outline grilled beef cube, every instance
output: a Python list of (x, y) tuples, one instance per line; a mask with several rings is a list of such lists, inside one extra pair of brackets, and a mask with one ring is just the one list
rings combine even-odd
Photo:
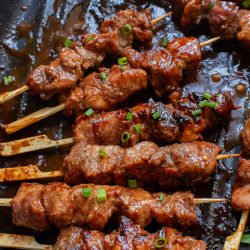
[(151, 76), (151, 83), (157, 95), (161, 96), (167, 93), (168, 94), (174, 91), (179, 88), (181, 83), (183, 71), (187, 69), (198, 65), (201, 60), (201, 52), (199, 44), (197, 38), (178, 38), (169, 43), (168, 44), (166, 49), (162, 48), (155, 51), (151, 50), (140, 53), (130, 48), (127, 48), (122, 51), (122, 54), (127, 57), (129, 62), (133, 67), (137, 67), (145, 69)]
[[(128, 43), (132, 44), (133, 39), (143, 42), (151, 42), (153, 37), (153, 33), (152, 18), (150, 9), (146, 9), (141, 11), (129, 10), (121, 11), (117, 13), (116, 14), (113, 19), (108, 20), (104, 20), (100, 28), (101, 33), (114, 32), (119, 32), (122, 37), (123, 40), (128, 40)], [(125, 26), (129, 26), (128, 29), (132, 28), (130, 32), (123, 29), (127, 27)]]

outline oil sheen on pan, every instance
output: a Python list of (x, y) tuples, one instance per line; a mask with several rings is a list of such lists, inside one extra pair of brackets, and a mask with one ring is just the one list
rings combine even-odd
[[(0, 4), (0, 80), (5, 75), (10, 74), (14, 76), (15, 81), (7, 86), (0, 82), (1, 92), (13, 90), (22, 85), (31, 69), (41, 64), (46, 64), (57, 56), (57, 52), (67, 38), (86, 33), (96, 33), (101, 22), (118, 11), (130, 8), (140, 10), (150, 7), (154, 18), (160, 16), (170, 11), (171, 7), (168, 1), (104, 0), (88, 0), (84, 1), (68, 0), (47, 0), (36, 1), (14, 0), (10, 1), (2, 0)], [(214, 92), (229, 91), (233, 92), (234, 104), (242, 107), (232, 112), (229, 120), (220, 126), (207, 132), (203, 139), (215, 143), (222, 147), (224, 153), (235, 153), (240, 151), (239, 133), (249, 115), (248, 84), (250, 77), (250, 54), (236, 42), (228, 41), (220, 41), (202, 49), (202, 60), (197, 69), (188, 72), (184, 77), (184, 93), (211, 91)], [(185, 233), (198, 239), (205, 240), (209, 249), (221, 249), (224, 242), (225, 237), (233, 233), (236, 229), (240, 214), (232, 210), (230, 203), (224, 204), (215, 203), (211, 205), (202, 205), (197, 208), (199, 224)], [(50, 138), (56, 140), (72, 136), (72, 126), (74, 119), (65, 117), (61, 112), (11, 135), (7, 135), (0, 130), (0, 142), (4, 142), (22, 138), (45, 134)], [(220, 162), (216, 173), (208, 183), (190, 188), (196, 197), (223, 197), (230, 198), (238, 159), (228, 159)], [(41, 170), (51, 171), (60, 169), (62, 160), (70, 149), (66, 147), (55, 149), (45, 150), (7, 158), (0, 157), (0, 168), (37, 164)], [(28, 93), (24, 93), (0, 106), (0, 124), (7, 124), (48, 105), (53, 107), (57, 102), (53, 98), (48, 101), (44, 101)], [(206, 25), (183, 31), (171, 17), (160, 23), (154, 31), (153, 47), (158, 47), (165, 36), (170, 42), (173, 38), (195, 35), (201, 42), (210, 38)], [(7, 208), (0, 208), (0, 233), (33, 234), (30, 231), (16, 227), (11, 223), (11, 211)], [(146, 102), (150, 99), (159, 100), (151, 89), (138, 93), (120, 106), (132, 106), (141, 102)], [(20, 184), (9, 183), (0, 185), (0, 197), (13, 197)], [(46, 233), (36, 233), (35, 236), (38, 241), (45, 244), (53, 244), (57, 233), (56, 229)], [(109, 66), (115, 62), (115, 58), (110, 57), (102, 65)], [(147, 228), (151, 233), (158, 230), (159, 226), (155, 224)], [(142, 51), (147, 48), (145, 44), (136, 44), (136, 49)], [(118, 226), (110, 224), (104, 229), (107, 233)], [(249, 232), (249, 225), (244, 232)]]

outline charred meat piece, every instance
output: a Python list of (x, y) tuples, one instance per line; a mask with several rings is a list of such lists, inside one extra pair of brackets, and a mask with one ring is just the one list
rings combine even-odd
[[(81, 226), (86, 225), (93, 229), (103, 229), (113, 214), (114, 213), (126, 216), (142, 226), (148, 225), (153, 219), (162, 224), (167, 225), (179, 225), (184, 227), (193, 225), (197, 223), (194, 198), (192, 194), (188, 192), (178, 192), (171, 195), (164, 194), (164, 200), (160, 199), (160, 193), (156, 193), (152, 194), (140, 188), (132, 189), (116, 186), (99, 186), (92, 184), (86, 184), (75, 186), (71, 188), (65, 184), (55, 182), (44, 186), (40, 184), (34, 183), (30, 184), (26, 183), (22, 183), (17, 195), (13, 198), (11, 203), (13, 210), (13, 221), (16, 225), (40, 231), (46, 230), (50, 224), (60, 227), (75, 225)], [(83, 194), (86, 189), (89, 191), (87, 196)], [(39, 204), (38, 210), (33, 204)]]
[(105, 110), (114, 107), (114, 105), (119, 103), (125, 100), (130, 96), (134, 94), (140, 90), (147, 88), (148, 82), (147, 74), (144, 70), (138, 69), (133, 69), (128, 66), (127, 65), (124, 69), (117, 65), (115, 65), (111, 69), (104, 68), (100, 68), (100, 73), (93, 73), (87, 76), (81, 81), (80, 86), (73, 89), (70, 95), (66, 101), (66, 113), (69, 115), (73, 113), (81, 114), (85, 109), (90, 107), (96, 110)]
[(87, 145), (82, 141), (72, 147), (70, 154), (65, 158), (63, 166), (64, 181), (69, 184), (79, 184), (83, 181), (98, 184), (114, 184), (123, 186), (127, 186), (128, 179), (137, 179), (141, 186), (155, 185), (165, 189), (172, 189), (183, 185), (188, 186), (207, 181), (214, 172), (217, 166), (216, 158), (221, 150), (217, 145), (206, 142), (196, 142), (176, 144), (159, 148), (157, 145), (151, 142), (142, 142), (130, 148), (126, 149), (116, 146), (107, 146)]
[[(212, 96), (209, 102), (215, 104), (215, 108), (211, 108), (207, 106), (201, 109), (199, 106), (203, 100), (203, 94), (193, 93), (180, 99), (175, 103), (166, 105), (162, 103), (146, 103), (138, 105), (130, 109), (122, 109), (114, 111), (100, 113), (88, 118), (84, 115), (77, 118), (76, 124), (74, 130), (74, 134), (75, 140), (83, 140), (88, 144), (115, 145), (121, 145), (125, 147), (133, 146), (140, 141), (146, 140), (156, 142), (170, 143), (177, 142), (189, 142), (202, 138), (201, 133), (216, 125), (221, 118), (225, 119), (229, 116), (230, 112), (236, 108), (233, 104), (231, 95), (227, 92), (220, 94), (216, 94)], [(124, 133), (129, 133), (129, 138), (125, 141), (120, 139)], [(126, 119), (127, 113), (132, 113), (132, 119)], [(135, 128), (136, 125), (140, 127), (139, 134)], [(195, 115), (197, 110), (202, 113)]]
[(153, 33), (152, 18), (150, 9), (146, 9), (141, 11), (136, 11), (131, 9), (129, 10), (121, 11), (117, 13), (116, 14), (114, 18), (109, 20), (105, 20), (102, 24), (99, 30), (103, 33), (112, 32), (116, 32), (120, 33), (120, 34), (124, 40), (128, 40), (128, 44), (129, 42), (131, 45), (134, 39), (143, 42), (151, 42), (153, 37)]
[(166, 245), (160, 249), (167, 249), (176, 250), (180, 249), (185, 250), (206, 250), (206, 243), (201, 240), (196, 240), (191, 237), (187, 236), (183, 237), (181, 233), (176, 230), (172, 228), (163, 228), (155, 233), (151, 234), (145, 230), (139, 225), (135, 224), (132, 220), (124, 216), (120, 217), (119, 227), (117, 231), (114, 231), (107, 235), (105, 235), (99, 231), (87, 230), (73, 226), (66, 228), (61, 230), (54, 248), (56, 250), (81, 249), (83, 250), (92, 249), (108, 250), (115, 249), (128, 249), (133, 250), (154, 249), (158, 238), (162, 238), (166, 240)]
[(123, 55), (127, 57), (130, 64), (134, 67), (139, 67), (144, 69), (150, 74), (151, 78), (151, 83), (157, 95), (161, 96), (167, 93), (168, 94), (179, 88), (181, 83), (183, 71), (189, 69), (198, 65), (201, 60), (201, 52), (199, 43), (197, 39), (192, 37), (190, 38), (177, 38), (172, 41), (168, 44), (166, 49), (162, 48), (155, 51), (150, 50), (140, 53), (130, 48), (123, 49)]
[(250, 28), (250, 10), (240, 10), (236, 3), (228, 1), (212, 0), (174, 0), (174, 12), (176, 17), (180, 19), (181, 26), (188, 27), (192, 25), (198, 25), (202, 20), (206, 20), (213, 35), (222, 37), (224, 39), (237, 39), (242, 42), (243, 45), (249, 48), (250, 44), (250, 34), (249, 36)]

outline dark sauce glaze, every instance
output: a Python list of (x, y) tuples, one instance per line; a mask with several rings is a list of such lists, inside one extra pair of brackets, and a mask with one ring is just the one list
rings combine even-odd
[[(79, 1), (75, 0), (35, 1), (15, 0), (9, 1), (5, 0), (0, 2), (1, 15), (0, 22), (0, 80), (6, 74), (15, 75), (15, 82), (7, 86), (0, 82), (0, 92), (12, 90), (22, 85), (28, 72), (34, 67), (42, 63), (47, 63), (54, 57), (66, 38), (89, 31), (93, 33), (97, 31), (100, 23), (103, 19), (122, 9), (131, 8), (143, 9), (150, 6), (154, 17), (158, 17), (167, 12), (170, 8), (165, 1), (110, 0), (97, 0)], [(203, 58), (198, 70), (186, 74), (184, 81), (184, 93), (208, 90), (215, 92), (226, 90), (233, 92), (235, 104), (243, 107), (232, 112), (232, 118), (216, 129), (211, 130), (203, 138), (217, 143), (224, 148), (224, 152), (236, 152), (240, 151), (239, 133), (245, 120), (249, 116), (248, 83), (250, 75), (250, 54), (240, 48), (237, 42), (226, 41), (214, 44), (203, 49)], [(240, 214), (233, 211), (229, 204), (223, 204), (201, 205), (196, 208), (199, 215), (199, 225), (186, 233), (206, 241), (209, 249), (221, 249), (224, 239), (236, 229)], [(0, 142), (42, 134), (46, 134), (52, 139), (59, 139), (71, 136), (71, 126), (73, 119), (67, 119), (60, 113), (31, 126), (9, 137), (0, 130)], [(215, 176), (209, 183), (192, 188), (197, 197), (225, 197), (230, 198), (235, 169), (238, 161), (229, 159), (221, 162)], [(0, 166), (4, 168), (37, 163), (41, 170), (53, 170), (60, 169), (60, 165), (64, 156), (67, 152), (67, 148), (48, 150), (7, 158), (0, 158)], [(52, 106), (56, 104), (55, 100), (45, 102), (25, 92), (23, 95), (0, 106), (0, 123), (8, 123), (48, 105)], [(167, 37), (170, 41), (174, 38), (184, 36), (182, 30), (170, 18), (156, 27), (153, 43), (154, 48), (158, 46), (162, 38)], [(0, 232), (11, 233), (32, 234), (33, 232), (14, 227), (11, 222), (11, 209), (5, 208), (0, 208)], [(147, 101), (151, 98), (157, 100), (152, 90), (139, 93), (122, 105), (129, 106), (142, 101)], [(18, 188), (19, 184), (0, 184), (0, 197), (12, 197)], [(34, 234), (41, 243), (54, 243), (57, 230), (44, 234)], [(188, 31), (185, 35), (193, 35), (199, 37), (201, 41), (209, 38), (206, 26), (197, 29)], [(136, 49), (142, 50), (148, 47), (144, 44), (135, 44)], [(103, 65), (111, 65), (115, 59), (109, 58)], [(109, 231), (116, 226), (114, 222), (105, 229)], [(155, 230), (158, 226), (153, 224), (149, 229)], [(240, 92), (237, 90), (245, 87), (245, 91)], [(165, 97), (162, 101), (166, 102)]]

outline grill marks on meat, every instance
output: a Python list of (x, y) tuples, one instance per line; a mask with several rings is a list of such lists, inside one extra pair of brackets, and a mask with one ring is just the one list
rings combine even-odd
[[(88, 118), (81, 116), (77, 118), (76, 125), (74, 129), (74, 136), (77, 141), (84, 140), (87, 144), (116, 145), (121, 145), (125, 147), (133, 146), (140, 141), (146, 140), (156, 142), (172, 143), (177, 141), (182, 142), (189, 142), (202, 138), (201, 133), (216, 125), (221, 117), (224, 119), (228, 117), (231, 111), (235, 108), (233, 104), (231, 95), (227, 92), (214, 95), (211, 100), (217, 103), (216, 109), (205, 107), (207, 108), (202, 109), (202, 114), (198, 116), (193, 116), (192, 111), (199, 109), (198, 103), (202, 100), (202, 94), (194, 93), (180, 99), (175, 103), (167, 105), (160, 103), (146, 103), (138, 105), (130, 109), (122, 109), (114, 111), (100, 113)], [(126, 131), (130, 133), (131, 137), (126, 143), (121, 143), (121, 136)], [(135, 130), (135, 124), (141, 124), (141, 132), (139, 135)], [(133, 112), (133, 120), (127, 120), (126, 116), (128, 112)], [(160, 117), (154, 120), (153, 115), (156, 112), (160, 112)]]
[[(92, 184), (86, 184), (75, 186), (71, 188), (63, 183), (51, 183), (45, 186), (37, 183), (22, 183), (16, 195), (11, 201), (13, 221), (16, 225), (40, 231), (46, 231), (51, 224), (60, 227), (75, 225), (80, 226), (87, 225), (92, 229), (102, 230), (113, 214), (124, 215), (131, 219), (136, 223), (144, 227), (154, 220), (161, 224), (170, 225), (190, 226), (197, 223), (197, 217), (195, 211), (194, 196), (188, 192), (177, 192), (171, 195), (165, 194), (164, 201), (159, 201), (160, 193), (156, 193), (152, 194), (139, 188), (135, 189), (129, 189), (117, 186), (99, 186)], [(107, 201), (98, 204), (96, 196), (99, 189), (105, 189), (107, 194)], [(90, 197), (84, 198), (82, 194), (82, 188), (91, 188), (92, 192)]]
[[(126, 149), (116, 146), (107, 146), (87, 145), (82, 141), (72, 147), (70, 154), (65, 158), (63, 166), (64, 181), (69, 184), (78, 184), (84, 181), (100, 184), (114, 184), (122, 186), (127, 186), (128, 179), (137, 179), (141, 186), (155, 185), (164, 189), (172, 189), (183, 185), (188, 186), (207, 181), (214, 171), (217, 166), (216, 156), (222, 151), (217, 145), (206, 142), (196, 142), (177, 144), (159, 148), (157, 145), (151, 142), (142, 142), (130, 148)], [(99, 150), (106, 152), (106, 156), (102, 157), (99, 156)]]
[[(100, 28), (101, 33), (117, 32), (120, 34), (122, 42), (122, 47), (124, 47), (124, 44), (129, 44), (131, 45), (134, 39), (139, 41), (142, 42), (151, 42), (153, 37), (153, 33), (152, 18), (150, 9), (146, 9), (138, 12), (134, 10), (127, 10), (118, 12), (113, 19), (108, 20), (104, 20)], [(131, 26), (132, 30), (131, 34), (127, 35), (124, 35), (121, 31), (122, 27), (127, 24)]]
[(120, 216), (119, 227), (117, 231), (112, 231), (110, 234), (106, 235), (98, 231), (88, 230), (72, 226), (61, 230), (54, 248), (56, 250), (62, 250), (75, 249), (88, 250), (97, 249), (102, 250), (121, 249), (140, 250), (153, 249), (155, 248), (156, 240), (161, 237), (166, 238), (166, 246), (161, 249), (169, 249), (176, 250), (180, 249), (187, 250), (205, 250), (206, 246), (205, 242), (201, 240), (196, 240), (191, 237), (187, 236), (183, 237), (181, 233), (174, 229), (165, 227), (155, 233), (151, 234), (125, 216)]
[(179, 88), (182, 78), (182, 74), (183, 70), (189, 69), (198, 65), (201, 60), (201, 52), (199, 43), (196, 38), (190, 37), (192, 38), (177, 38), (168, 44), (166, 49), (161, 48), (155, 51), (150, 50), (140, 53), (132, 49), (128, 48), (124, 49), (122, 53), (127, 57), (130, 64), (134, 67), (139, 67), (145, 69), (151, 76), (151, 83), (157, 95), (161, 96), (166, 93), (170, 93)]
[(147, 74), (144, 70), (138, 69), (133, 69), (128, 66), (124, 69), (117, 65), (115, 65), (111, 69), (104, 68), (100, 68), (100, 72), (104, 72), (107, 78), (106, 80), (102, 80), (99, 73), (93, 73), (84, 78), (80, 83), (80, 87), (73, 89), (70, 95), (66, 101), (66, 113), (70, 114), (73, 112), (80, 114), (82, 113), (84, 109), (90, 107), (96, 110), (106, 110), (114, 107), (114, 105), (126, 100), (130, 96), (134, 94), (140, 90), (147, 88)]
[(231, 200), (233, 208), (239, 210), (243, 210), (250, 209), (250, 155), (250, 119), (248, 119), (241, 134), (241, 138), (243, 143), (243, 153), (239, 160), (237, 174), (237, 176), (233, 190), (232, 196), (232, 200)]
[(239, 10), (237, 4), (229, 1), (211, 0), (175, 0), (174, 9), (175, 14), (180, 20), (181, 25), (185, 27), (189, 27), (192, 25), (197, 25), (203, 20), (207, 20), (211, 31), (214, 36), (220, 36), (225, 39), (234, 39), (238, 38), (245, 46), (249, 48), (250, 44), (250, 10)]

